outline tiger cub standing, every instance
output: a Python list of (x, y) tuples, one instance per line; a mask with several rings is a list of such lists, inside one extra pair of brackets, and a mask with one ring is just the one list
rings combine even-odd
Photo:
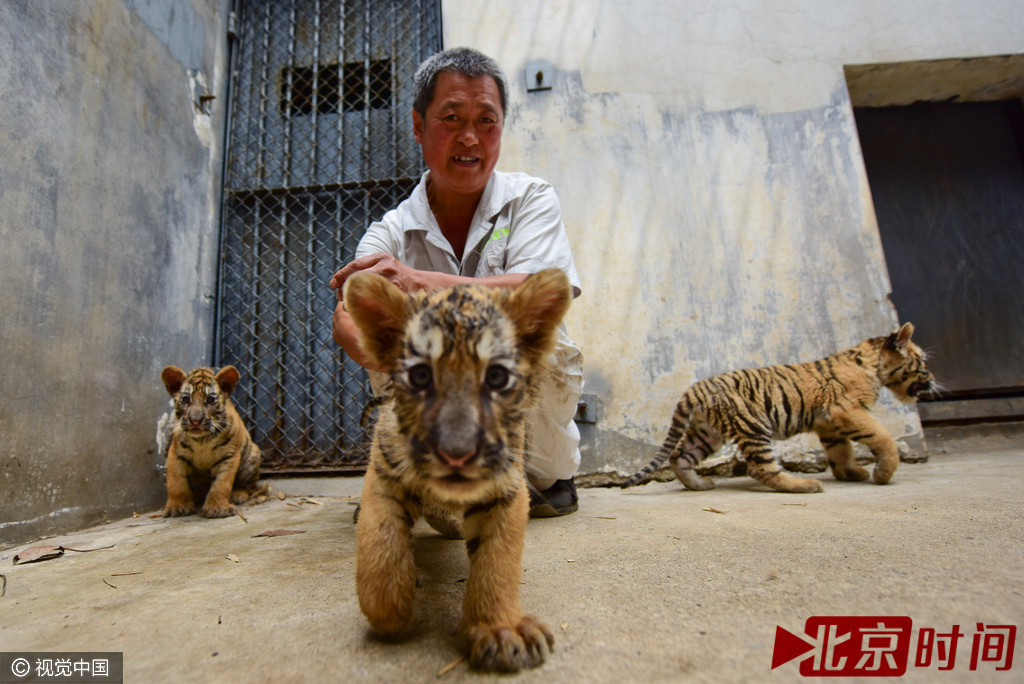
[(695, 465), (717, 450), (727, 441), (734, 441), (747, 466), (747, 473), (761, 483), (780, 492), (821, 492), (821, 485), (816, 479), (792, 477), (784, 472), (773, 456), (770, 442), (813, 430), (817, 434), (825, 450), (829, 466), (837, 480), (866, 480), (869, 472), (856, 464), (851, 439), (868, 445), (876, 460), (872, 478), (879, 484), (887, 483), (895, 472), (899, 459), (896, 444), (886, 429), (868, 412), (884, 386), (905, 404), (934, 389), (934, 379), (927, 368), (922, 350), (910, 340), (914, 325), (906, 323), (888, 337), (873, 338), (818, 361), (728, 372), (697, 382), (686, 390), (676, 407), (668, 435), (657, 456), (647, 466), (623, 483), (624, 488), (642, 483), (668, 459), (677, 477), (691, 490), (713, 489), (713, 481), (694, 472)]
[(258, 482), (261, 452), (251, 438), (230, 397), (240, 377), (235, 366), (225, 366), (215, 374), (212, 369), (205, 367), (196, 368), (187, 374), (180, 368), (171, 365), (162, 369), (161, 378), (174, 403), (174, 423), (166, 460), (166, 482), (168, 499), (163, 512), (165, 517), (189, 515), (195, 511), (192, 487), (200, 491), (209, 479), (209, 487), (201, 513), (208, 518), (225, 517), (236, 513), (234, 505), (244, 503), (259, 490)]
[(392, 636), (407, 631), (413, 620), (416, 579), (411, 526), (422, 515), (442, 529), (462, 529), (470, 565), (463, 606), (463, 630), (468, 638), (471, 664), (486, 670), (513, 671), (540, 665), (555, 642), (549, 628), (520, 608), (519, 589), (529, 498), (524, 471), (525, 441), (525, 410), (534, 403), (540, 366), (554, 344), (556, 330), (571, 301), (571, 288), (565, 273), (553, 268), (532, 275), (514, 290), (464, 285), (407, 295), (381, 276), (361, 271), (345, 281), (344, 304), (359, 330), (361, 348), (392, 376), (392, 391), (379, 410), (357, 524), (357, 591), (361, 609), (377, 632)]

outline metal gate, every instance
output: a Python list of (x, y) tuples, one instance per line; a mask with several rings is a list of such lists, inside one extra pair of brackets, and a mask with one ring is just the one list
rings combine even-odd
[(370, 397), (365, 372), (333, 342), (330, 323), (336, 297), (326, 282), (349, 259), (367, 225), (408, 195), (422, 173), (422, 158), (411, 131), (412, 78), (418, 63), (441, 48), (439, 0), (255, 0), (241, 3), (235, 14), (237, 38), (232, 59), (231, 104), (223, 201), (216, 364), (236, 364), (243, 376), (234, 399), (263, 455), (263, 470), (337, 470), (365, 464), (366, 455), (359, 415)]

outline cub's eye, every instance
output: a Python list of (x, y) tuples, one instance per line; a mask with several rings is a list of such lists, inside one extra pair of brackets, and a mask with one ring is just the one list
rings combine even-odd
[(491, 366), (486, 370), (485, 381), (488, 388), (495, 391), (507, 389), (510, 384), (511, 378), (510, 372), (505, 367), (496, 364)]
[(412, 366), (407, 372), (407, 378), (410, 385), (415, 389), (420, 390), (426, 389), (432, 384), (432, 372), (429, 365), (423, 363)]
[(217, 397), (214, 395), (207, 395), (205, 399), (205, 403), (208, 407), (217, 403)]
[(184, 405), (188, 405), (191, 403), (191, 399), (190, 395), (184, 394), (179, 397), (180, 404)]

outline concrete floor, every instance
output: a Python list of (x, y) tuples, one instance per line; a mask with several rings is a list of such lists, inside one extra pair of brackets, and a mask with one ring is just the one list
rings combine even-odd
[[(522, 604), (553, 627), (557, 646), (544, 667), (504, 679), (533, 682), (800, 681), (798, 661), (770, 670), (777, 625), (799, 635), (811, 616), (910, 616), (915, 627), (946, 631), (957, 624), (965, 634), (953, 672), (910, 666), (906, 679), (913, 681), (1020, 681), (1024, 654), (1018, 644), (1011, 673), (997, 673), (991, 662), (969, 671), (970, 640), (977, 623), (1024, 626), (1023, 442), (1019, 432), (947, 430), (929, 433), (930, 462), (902, 465), (890, 486), (837, 482), (823, 473), (824, 494), (792, 495), (769, 492), (746, 478), (722, 480), (713, 492), (688, 492), (677, 483), (656, 483), (631, 490), (585, 489), (576, 515), (529, 522)], [(415, 630), (404, 643), (383, 643), (371, 635), (355, 601), (353, 512), (361, 484), (360, 479), (272, 479), (272, 485), (290, 496), (243, 509), (246, 519), (156, 518), (152, 513), (40, 542), (82, 549), (114, 545), (91, 553), (69, 552), (54, 560), (13, 566), (13, 555), (35, 543), (0, 551), (0, 572), (7, 580), (0, 602), (0, 651), (123, 651), (126, 682), (389, 682), (432, 681), (463, 652), (456, 630), (467, 567), (463, 543), (442, 539), (420, 523), (415, 544), (422, 577)], [(462, 661), (441, 677), (446, 683), (482, 679)], [(290, 536), (253, 537), (276, 528), (304, 531)]]

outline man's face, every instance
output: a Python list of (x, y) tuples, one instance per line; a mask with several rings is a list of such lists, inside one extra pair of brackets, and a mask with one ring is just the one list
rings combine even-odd
[(457, 73), (442, 72), (437, 77), (434, 96), (423, 117), (413, 111), (414, 138), (421, 146), (424, 160), (431, 173), (431, 182), (435, 191), (445, 195), (477, 195), (483, 191), (498, 160), (503, 120), (499, 90), (491, 76), (469, 77)]

